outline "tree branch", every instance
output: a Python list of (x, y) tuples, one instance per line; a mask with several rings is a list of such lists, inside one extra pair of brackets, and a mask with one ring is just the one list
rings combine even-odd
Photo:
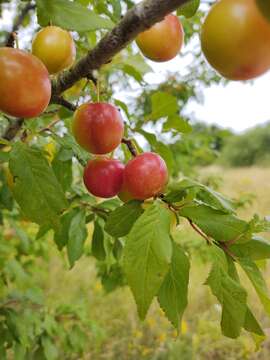
[(35, 5), (29, 3), (23, 8), (21, 12), (16, 19), (14, 23), (11, 31), (7, 36), (5, 43), (5, 46), (9, 47), (13, 47), (16, 35), (16, 33), (22, 24), (25, 17), (28, 13), (31, 10), (35, 8)]
[[(87, 55), (77, 62), (73, 68), (59, 75), (58, 80), (53, 83), (52, 99), (51, 102), (59, 104), (66, 107), (72, 111), (76, 110), (75, 106), (64, 99), (59, 95), (64, 91), (73, 86), (73, 84), (84, 77), (94, 79), (91, 74), (93, 70), (98, 69), (104, 64), (108, 63), (111, 59), (131, 42), (139, 33), (144, 31), (149, 28), (157, 22), (160, 21), (168, 14), (190, 0), (144, 0), (139, 4), (130, 9), (120, 22), (120, 23), (99, 42), (94, 49), (89, 51)], [(36, 7), (32, 4), (27, 4), (14, 23), (13, 28), (6, 41), (6, 46), (13, 46), (14, 34), (19, 28), (22, 23), (24, 18), (29, 11)], [(23, 120), (17, 118), (14, 124), (10, 125), (3, 136), (4, 139), (12, 140), (21, 128)]]
[(53, 83), (53, 95), (58, 95), (69, 88), (80, 79), (88, 76), (93, 70), (98, 69), (104, 64), (108, 63), (118, 53), (130, 43), (140, 33), (148, 29), (157, 22), (162, 20), (165, 16), (175, 10), (180, 6), (188, 2), (188, 0), (145, 0), (140, 3), (129, 10), (117, 26), (100, 41), (95, 48), (89, 51), (87, 55), (77, 62), (70, 70), (60, 74), (57, 81)]
[(237, 260), (237, 256), (236, 258), (235, 254), (233, 254), (229, 248), (230, 247), (226, 244), (228, 243), (223, 242), (219, 242), (218, 244), (220, 248), (222, 248), (224, 252), (228, 255), (235, 261)]
[[(21, 128), (23, 124), (24, 120), (23, 118), (17, 118), (19, 119), (10, 120), (10, 123), (2, 137), (4, 139), (10, 141), (14, 139)], [(4, 147), (6, 146), (2, 144), (0, 144), (0, 145), (0, 149)]]
[(77, 107), (77, 106), (68, 101), (61, 96), (53, 96), (51, 99), (50, 103), (53, 104), (58, 104), (63, 106), (71, 111), (76, 111)]

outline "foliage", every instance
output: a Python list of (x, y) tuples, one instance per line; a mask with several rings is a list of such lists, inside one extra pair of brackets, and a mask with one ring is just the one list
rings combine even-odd
[[(193, 142), (191, 121), (182, 114), (189, 98), (198, 96), (197, 86), (219, 81), (219, 77), (203, 65), (201, 54), (195, 57), (189, 73), (180, 83), (177, 76), (169, 76), (168, 81), (157, 86), (141, 89), (139, 98), (126, 103), (118, 99), (118, 92), (131, 90), (134, 84), (145, 85), (145, 75), (152, 69), (131, 44), (99, 71), (97, 81), (83, 80), (66, 91), (65, 98), (75, 104), (100, 98), (119, 106), (126, 119), (126, 136), (131, 138), (139, 153), (145, 147), (157, 152), (165, 159), (173, 178), (164, 194), (147, 202), (131, 201), (124, 205), (118, 198), (104, 201), (88, 194), (82, 183), (82, 171), (90, 156), (75, 143), (71, 131), (72, 112), (59, 105), (50, 105), (46, 113), (33, 120), (26, 121), (15, 142), (3, 141), (0, 158), (1, 165), (0, 180), (1, 225), (3, 234), (0, 238), (0, 357), (4, 359), (11, 353), (16, 358), (52, 360), (70, 353), (74, 356), (82, 356), (89, 331), (95, 332), (95, 326), (84, 312), (74, 306), (68, 307), (61, 305), (51, 309), (46, 306), (45, 295), (32, 276), (35, 271), (42, 275), (38, 258), (49, 261), (50, 250), (53, 246), (48, 239), (53, 237), (62, 257), (68, 260), (70, 269), (76, 266), (83, 255), (94, 257), (101, 282), (107, 292), (127, 284), (133, 293), (141, 320), (145, 318), (153, 301), (157, 299), (165, 314), (176, 329), (180, 331), (182, 317), (187, 305), (190, 263), (191, 258), (181, 242), (181, 235), (174, 236), (173, 223), (186, 221), (209, 245), (209, 262), (212, 266), (207, 283), (222, 307), (221, 329), (225, 336), (236, 338), (243, 329), (253, 334), (258, 344), (264, 337), (264, 333), (247, 304), (247, 292), (238, 276), (235, 263), (239, 264), (248, 275), (267, 313), (269, 314), (269, 300), (264, 280), (255, 262), (269, 257), (269, 244), (254, 235), (269, 230), (269, 221), (255, 216), (249, 221), (241, 219), (236, 214), (234, 202), (200, 182), (178, 176), (180, 172), (189, 173), (197, 162), (209, 161), (205, 154), (200, 154), (187, 165), (202, 143), (205, 149), (211, 145), (213, 151), (218, 150), (222, 136), (216, 129), (211, 129), (207, 140), (197, 134)], [(106, 30), (117, 23), (126, 10), (134, 5), (132, 1), (87, 1), (40, 0), (36, 1), (39, 25), (49, 22), (74, 31), (79, 58), (96, 45)], [(193, 18), (183, 20), (190, 42), (198, 30), (203, 13), (199, 11)], [(189, 17), (197, 10), (198, 1), (192, 1), (180, 13)], [(125, 163), (131, 156), (124, 145), (117, 151)], [(24, 25), (33, 33), (38, 27), (29, 22)], [(5, 233), (12, 229), (11, 241)], [(179, 164), (180, 160), (183, 153), (183, 170)], [(15, 119), (7, 119), (12, 124)]]
[(222, 151), (220, 161), (224, 164), (231, 166), (247, 166), (269, 164), (270, 160), (268, 151), (270, 138), (270, 122), (262, 125), (255, 127), (247, 131), (242, 134), (233, 136), (228, 139)]

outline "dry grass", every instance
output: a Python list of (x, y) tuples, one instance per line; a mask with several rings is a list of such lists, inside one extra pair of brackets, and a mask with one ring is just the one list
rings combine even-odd
[(203, 174), (208, 174), (220, 176), (223, 178), (223, 183), (220, 190), (225, 194), (233, 198), (237, 199), (252, 193), (254, 196), (252, 206), (248, 207), (239, 211), (239, 215), (245, 218), (250, 218), (254, 213), (258, 213), (261, 216), (265, 216), (270, 215), (270, 168), (260, 168), (256, 167), (246, 168), (226, 169), (224, 172), (224, 169), (219, 167), (210, 167), (203, 170)]

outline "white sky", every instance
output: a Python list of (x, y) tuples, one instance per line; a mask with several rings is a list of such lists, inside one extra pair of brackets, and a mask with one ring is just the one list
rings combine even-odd
[[(204, 89), (203, 94), (204, 100), (201, 105), (194, 101), (191, 101), (187, 108), (188, 113), (192, 113), (196, 119), (204, 121), (208, 123), (214, 123), (226, 128), (231, 128), (237, 131), (242, 131), (253, 126), (270, 120), (270, 71), (251, 82), (246, 83), (231, 81), (226, 86), (220, 85), (214, 85)], [(181, 72), (185, 65), (186, 60), (180, 57), (162, 64), (157, 64), (150, 61), (149, 63), (155, 72), (146, 76), (147, 82), (154, 82), (163, 77), (168, 70)]]
[[(196, 119), (204, 121), (208, 123), (214, 123), (224, 127), (228, 127), (238, 131), (242, 131), (257, 124), (263, 123), (270, 120), (270, 71), (257, 79), (252, 83), (230, 82), (227, 86), (219, 85), (214, 85), (203, 90), (204, 101), (203, 104), (199, 104), (191, 100), (187, 108), (188, 113), (192, 114)], [(146, 75), (146, 81), (150, 83), (156, 83), (162, 80), (168, 70), (182, 73), (184, 72), (187, 61), (193, 61), (188, 57), (183, 57), (179, 56), (171, 61), (164, 63), (156, 63), (149, 61), (149, 63), (155, 72)], [(9, 29), (11, 25), (12, 19), (10, 12), (5, 12), (0, 20), (0, 24), (1, 28)], [(22, 37), (27, 38), (29, 35), (25, 31)]]
[(206, 121), (208, 123), (216, 123), (223, 127), (228, 127), (237, 131), (241, 131), (253, 126), (270, 120), (270, 93), (269, 89), (270, 81), (270, 71), (267, 74), (255, 80), (253, 84), (234, 82), (230, 82), (226, 87), (222, 86), (212, 86), (209, 88), (204, 90), (204, 96), (205, 100), (203, 106), (192, 101), (189, 107), (190, 109), (198, 119)]

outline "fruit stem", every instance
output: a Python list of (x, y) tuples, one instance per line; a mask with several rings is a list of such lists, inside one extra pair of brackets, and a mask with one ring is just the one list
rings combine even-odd
[(97, 96), (97, 101), (99, 104), (100, 100), (100, 82), (98, 78), (96, 86)]
[(128, 149), (133, 157), (136, 157), (137, 155), (137, 151), (134, 145), (133, 144), (131, 139), (122, 138), (121, 142), (126, 145), (127, 145)]
[(18, 48), (18, 42), (17, 35), (15, 31), (14, 31), (12, 32), (11, 32), (9, 36), (8, 41), (6, 44), (7, 48), (8, 47), (14, 48), (16, 44), (16, 48)]
[(211, 245), (212, 244), (210, 238), (195, 224), (193, 222), (191, 219), (187, 219), (192, 228), (201, 236), (206, 240), (208, 245)]

